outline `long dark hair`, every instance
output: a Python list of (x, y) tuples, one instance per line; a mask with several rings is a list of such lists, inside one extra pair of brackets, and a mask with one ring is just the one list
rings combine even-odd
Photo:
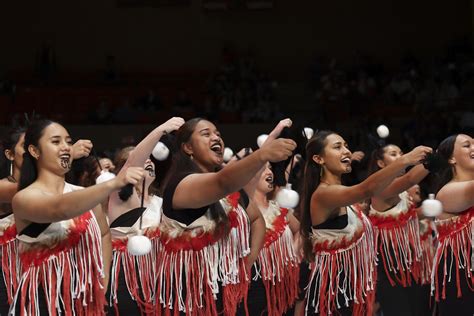
[[(176, 151), (172, 153), (173, 159), (170, 169), (169, 169), (161, 186), (161, 192), (163, 192), (172, 176), (181, 173), (204, 173), (193, 160), (182, 149), (183, 145), (189, 142), (196, 127), (199, 122), (206, 119), (198, 117), (187, 121), (180, 127), (176, 133), (175, 146)], [(226, 213), (218, 201), (210, 206), (211, 217), (218, 223), (223, 224), (228, 230), (229, 222)]]
[(451, 181), (454, 175), (453, 168), (448, 162), (451, 158), (453, 154), (454, 149), (456, 140), (459, 134), (455, 134), (448, 137), (441, 142), (438, 147), (436, 153), (439, 158), (442, 159), (446, 167), (441, 169), (442, 170), (437, 171), (436, 176), (437, 180), (436, 183), (435, 192), (437, 192), (445, 185), (450, 181)]
[[(17, 126), (10, 129), (2, 140), (2, 146), (4, 151), (9, 149), (13, 153), (15, 153), (15, 148), (18, 143), (20, 139), (22, 134), (26, 133), (26, 127), (21, 126)], [(5, 154), (2, 154), (0, 160), (0, 179), (4, 178), (10, 175), (10, 166), (13, 162), (6, 158)]]
[(31, 145), (38, 147), (39, 140), (42, 136), (44, 132), (44, 129), (55, 122), (48, 120), (38, 120), (30, 123), (27, 130), (25, 134), (25, 141), (24, 146), (25, 152), (23, 156), (23, 163), (21, 168), (21, 172), (19, 184), (19, 191), (25, 188), (31, 184), (37, 179), (38, 173), (36, 162), (36, 159), (29, 153), (28, 148)]
[(331, 131), (324, 130), (322, 131), (318, 131), (308, 142), (306, 146), (306, 162), (304, 167), (304, 171), (300, 205), (300, 210), (301, 214), (300, 219), (300, 231), (303, 238), (303, 247), (305, 256), (307, 260), (312, 260), (312, 247), (310, 239), (310, 234), (312, 225), (310, 205), (311, 197), (313, 193), (319, 185), (321, 180), (320, 176), (322, 170), (322, 166), (316, 163), (312, 158), (315, 155), (320, 155), (324, 154), (324, 149), (326, 145), (326, 140), (329, 135), (336, 134)]

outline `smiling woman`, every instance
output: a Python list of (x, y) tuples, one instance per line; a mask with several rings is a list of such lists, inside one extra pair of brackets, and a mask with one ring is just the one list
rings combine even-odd
[(167, 312), (176, 315), (183, 313), (195, 315), (216, 315), (222, 313), (235, 316), (237, 305), (246, 295), (249, 280), (246, 269), (253, 239), (264, 231), (253, 232), (251, 241), (250, 226), (262, 219), (261, 215), (253, 217), (249, 207), (246, 212), (239, 204), (239, 193), (234, 193), (244, 187), (263, 166), (268, 161), (280, 161), (288, 158), (296, 146), (293, 141), (286, 139), (273, 140), (247, 157), (228, 165), (222, 169), (224, 143), (218, 130), (214, 124), (204, 119), (196, 118), (186, 122), (177, 132), (177, 151), (174, 155), (174, 160), (164, 185), (162, 221), (160, 225), (162, 248), (159, 255), (160, 259), (158, 266), (158, 293), (162, 307)]
[(105, 215), (98, 204), (111, 193), (129, 183), (136, 184), (143, 176), (143, 170), (131, 168), (113, 180), (83, 189), (65, 182), (65, 175), (70, 169), (72, 158), (72, 142), (67, 130), (59, 124), (51, 121), (43, 120), (31, 123), (25, 135), (25, 151), (21, 173), (19, 191), (13, 198), (12, 205), (18, 231), (19, 255), (23, 270), (10, 312), (25, 315), (53, 315), (57, 313), (99, 315), (104, 314), (105, 300), (104, 289), (107, 278), (107, 268), (110, 263), (110, 235)]
[[(152, 130), (136, 147), (127, 147), (119, 151), (115, 160), (116, 171), (120, 174), (126, 171), (128, 167), (142, 167), (146, 170), (144, 179), (135, 185), (129, 187), (128, 193), (121, 192), (111, 194), (109, 201), (109, 212), (110, 228), (112, 236), (112, 263), (110, 283), (109, 308), (109, 314), (124, 315), (154, 315), (160, 307), (156, 305), (155, 292), (157, 281), (157, 253), (160, 247), (159, 238), (159, 225), (161, 218), (161, 211), (162, 199), (156, 195), (150, 194), (149, 189), (156, 177), (154, 164), (149, 158), (155, 146), (162, 136), (178, 129), (184, 122), (183, 118), (175, 117)], [(127, 247), (134, 236), (146, 236), (151, 242), (151, 251), (141, 256), (132, 255)]]
[(368, 218), (354, 204), (367, 199), (383, 190), (387, 186), (408, 166), (418, 164), (430, 150), (420, 146), (371, 176), (359, 184), (352, 186), (342, 185), (342, 175), (352, 171), (350, 163), (352, 154), (343, 138), (338, 134), (328, 131), (319, 131), (309, 141), (306, 147), (306, 155), (308, 159), (305, 166), (301, 207), (302, 212), (301, 233), (304, 238), (304, 247), (306, 259), (310, 262), (311, 271), (306, 289), (307, 311), (320, 315), (324, 315), (337, 312), (343, 315), (370, 315), (372, 311), (376, 279), (376, 255), (373, 236), (373, 228)]

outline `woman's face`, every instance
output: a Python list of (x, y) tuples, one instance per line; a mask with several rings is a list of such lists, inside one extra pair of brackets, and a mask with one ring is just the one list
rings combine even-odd
[(107, 170), (105, 171), (113, 172), (115, 168), (115, 166), (112, 161), (108, 158), (102, 158), (99, 160), (102, 170)]
[(454, 164), (455, 169), (459, 169), (464, 170), (470, 172), (474, 172), (474, 142), (473, 138), (468, 135), (461, 134), (457, 136), (454, 146), (453, 154), (451, 160), (450, 158), (450, 163)]
[(348, 147), (346, 142), (340, 135), (336, 134), (330, 134), (326, 139), (326, 144), (324, 148), (324, 153), (317, 158), (315, 157), (319, 155), (316, 155), (313, 158), (317, 163), (322, 164), (324, 168), (334, 174), (343, 174), (352, 172), (351, 162), (351, 158), (352, 154)]
[(187, 147), (185, 150), (188, 155), (192, 155), (192, 159), (203, 169), (208, 172), (213, 172), (222, 165), (223, 159), (224, 143), (219, 132), (214, 124), (206, 120), (201, 120), (196, 125), (189, 142), (183, 146)]
[(53, 122), (44, 129), (43, 134), (39, 140), (37, 148), (30, 145), (28, 149), (32, 155), (38, 160), (38, 169), (46, 169), (51, 171), (54, 173), (63, 175), (71, 169), (72, 157), (71, 153), (73, 144), (71, 138), (65, 128), (61, 125)]
[(379, 168), (383, 168), (389, 165), (395, 161), (403, 155), (402, 151), (398, 146), (394, 145), (389, 145), (384, 148), (383, 159), (384, 160), (379, 160), (377, 161)]
[(261, 174), (257, 185), (257, 190), (264, 193), (265, 194), (270, 193), (274, 188), (273, 180), (274, 180), (273, 174), (270, 163), (267, 163), (264, 170)]
[(147, 159), (144, 165), (145, 173), (146, 184), (147, 183), (151, 183), (155, 180), (156, 176), (155, 171), (155, 166), (151, 159)]

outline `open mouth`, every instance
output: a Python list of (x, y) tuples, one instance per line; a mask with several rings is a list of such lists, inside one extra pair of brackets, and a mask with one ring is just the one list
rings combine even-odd
[(155, 177), (155, 171), (153, 165), (150, 164), (150, 165), (145, 166), (145, 171), (148, 171), (149, 176), (151, 177)]
[(265, 181), (268, 183), (273, 185), (273, 176), (269, 176), (265, 178)]
[(211, 146), (211, 150), (217, 154), (219, 156), (223, 156), (223, 149), (221, 144), (220, 143), (216, 143)]
[(351, 160), (350, 157), (346, 157), (342, 159), (341, 158), (341, 162), (347, 164), (351, 164)]

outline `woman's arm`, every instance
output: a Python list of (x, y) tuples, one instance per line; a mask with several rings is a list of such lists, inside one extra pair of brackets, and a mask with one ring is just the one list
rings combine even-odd
[(100, 204), (93, 208), (93, 211), (99, 226), (101, 234), (102, 248), (103, 265), (104, 273), (104, 277), (102, 281), (102, 285), (103, 285), (106, 292), (109, 283), (110, 271), (112, 256), (112, 252), (111, 235), (106, 215), (103, 210)]
[(51, 195), (38, 188), (33, 184), (17, 193), (13, 198), (12, 205), (15, 216), (28, 221), (39, 223), (50, 223), (73, 218), (80, 215), (98, 205), (111, 193), (119, 189), (129, 183), (134, 185), (140, 181), (144, 176), (144, 172), (143, 168), (131, 167), (124, 173), (109, 181), (73, 192), (57, 195)]
[[(341, 207), (348, 206), (371, 197), (381, 192), (398, 176), (400, 172), (409, 166), (420, 163), (431, 150), (429, 147), (420, 146), (398, 159), (388, 166), (376, 172), (359, 184), (349, 187), (341, 185), (336, 185), (320, 186), (313, 194), (311, 198), (311, 205), (316, 207), (315, 212), (319, 218), (318, 222), (322, 222), (327, 219), (332, 211)], [(324, 212), (317, 212), (316, 209), (322, 211)], [(311, 211), (313, 212), (313, 206)]]
[(149, 157), (153, 150), (155, 146), (163, 135), (169, 133), (178, 129), (183, 125), (185, 121), (179, 117), (173, 117), (161, 125), (157, 127), (144, 138), (131, 152), (124, 166), (143, 167), (146, 161)]
[(449, 213), (458, 213), (466, 210), (474, 205), (474, 180), (470, 180), (472, 181), (454, 182), (449, 183), (442, 188), (437, 195), (437, 199), (440, 200), (443, 206), (443, 211)]
[(251, 272), (251, 267), (257, 259), (261, 249), (264, 243), (266, 228), (264, 219), (257, 205), (251, 201), (246, 210), (251, 223), (250, 238), (250, 253), (246, 259), (247, 268), (247, 272)]
[(241, 160), (228, 165), (217, 173), (198, 173), (189, 175), (182, 180), (176, 188), (173, 198), (173, 209), (185, 209), (190, 208), (195, 209), (209, 205), (217, 201), (223, 197), (231, 193), (239, 190), (247, 184), (264, 165), (268, 161), (277, 161), (286, 160), (292, 153), (296, 146), (294, 141), (287, 139), (278, 139), (264, 144), (261, 148), (245, 158)]
[(288, 224), (294, 236), (296, 234), (300, 231), (300, 223), (298, 219), (294, 216), (293, 212), (289, 211), (287, 216), (288, 222)]
[(0, 180), (0, 203), (11, 203), (13, 196), (17, 193), (18, 187), (18, 183), (13, 183), (5, 179), (1, 179), (3, 180)]
[(427, 176), (430, 172), (421, 164), (414, 167), (408, 172), (404, 175), (393, 180), (391, 184), (387, 186), (384, 190), (377, 194), (376, 197), (380, 199), (385, 200), (398, 196), (401, 193), (407, 190), (414, 185), (417, 184)]

